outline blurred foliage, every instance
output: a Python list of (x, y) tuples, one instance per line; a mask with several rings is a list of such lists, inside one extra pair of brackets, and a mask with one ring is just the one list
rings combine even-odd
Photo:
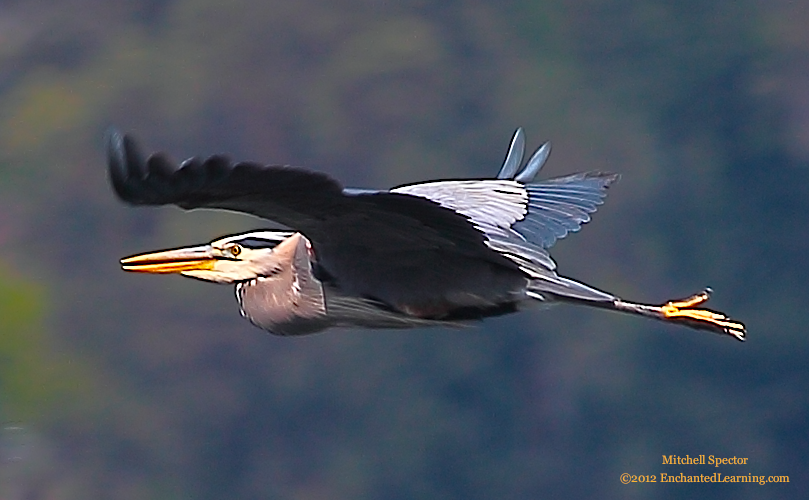
[(4, 279), (0, 284), (0, 356), (0, 418), (4, 421), (12, 419), (27, 419), (42, 412), (42, 406), (48, 402), (56, 390), (51, 369), (42, 353), (47, 347), (44, 341), (41, 323), (41, 293), (29, 284), (19, 281)]
[[(799, 2), (614, 0), (429, 2), (145, 0), (127, 3), (92, 0), (0, 2), (0, 258), (8, 270), (0, 275), (0, 416), (0, 498), (387, 498), (795, 498), (809, 480), (803, 466), (809, 449), (805, 321), (807, 236), (803, 222), (809, 190), (809, 15)], [(116, 260), (139, 251), (190, 244), (267, 224), (240, 215), (125, 207), (114, 199), (105, 177), (101, 137), (111, 123), (137, 135), (148, 149), (164, 149), (179, 157), (226, 152), (237, 158), (303, 165), (329, 172), (352, 187), (382, 187), (434, 178), (492, 176), (515, 126), (525, 126), (531, 144), (554, 141), (545, 177), (585, 170), (615, 170), (624, 175), (591, 225), (553, 248), (560, 272), (631, 299), (658, 301), (713, 286), (715, 306), (749, 323), (748, 344), (607, 313), (560, 307), (485, 321), (480, 327), (457, 331), (346, 332), (293, 339), (264, 335), (239, 317), (231, 289), (177, 278), (124, 275)], [(620, 473), (659, 474), (661, 454), (749, 456), (751, 465), (721, 472), (790, 475), (791, 484), (748, 487), (727, 485), (620, 485)]]

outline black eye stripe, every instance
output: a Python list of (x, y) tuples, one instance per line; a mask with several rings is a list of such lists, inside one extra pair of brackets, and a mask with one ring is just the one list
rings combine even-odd
[(239, 245), (244, 248), (253, 250), (268, 249), (274, 248), (283, 241), (290, 237), (293, 233), (266, 231), (258, 231), (254, 232), (246, 233), (221, 238), (212, 242), (215, 247), (225, 249), (232, 245)]
[(267, 239), (250, 237), (232, 242), (237, 243), (245, 248), (252, 249), (273, 248), (279, 244), (283, 240), (273, 240)]

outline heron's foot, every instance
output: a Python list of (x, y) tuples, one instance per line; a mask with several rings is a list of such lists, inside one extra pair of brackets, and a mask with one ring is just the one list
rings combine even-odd
[(698, 309), (694, 307), (707, 301), (710, 297), (711, 289), (707, 288), (702, 292), (685, 299), (669, 301), (660, 308), (664, 318), (676, 321), (683, 321), (694, 327), (715, 330), (720, 330), (724, 333), (733, 336), (740, 341), (744, 341), (746, 337), (746, 328), (743, 323), (735, 321), (721, 313), (706, 309)]

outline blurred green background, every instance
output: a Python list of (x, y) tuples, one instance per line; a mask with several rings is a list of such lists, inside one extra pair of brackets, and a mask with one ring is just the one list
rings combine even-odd
[[(809, 486), (809, 343), (806, 329), (809, 176), (809, 15), (806, 2), (750, 0), (384, 1), (41, 0), (0, 0), (0, 499), (293, 499), (796, 498)], [(564, 306), (486, 321), (466, 330), (334, 331), (301, 339), (267, 336), (239, 317), (232, 289), (179, 278), (121, 273), (118, 258), (143, 251), (200, 243), (266, 223), (239, 215), (124, 206), (107, 186), (102, 136), (111, 123), (138, 136), (149, 150), (168, 150), (177, 158), (226, 152), (234, 157), (326, 170), (349, 186), (382, 188), (425, 179), (492, 176), (498, 169), (515, 126), (525, 126), (530, 148), (550, 139), (555, 147), (543, 177), (599, 168), (623, 174), (592, 223), (553, 248), (561, 273), (630, 299), (657, 302), (714, 287), (712, 306), (748, 323), (748, 343), (640, 319)], [(619, 474), (713, 474), (789, 475), (790, 484), (621, 485)], [(747, 466), (662, 466), (662, 454), (749, 457)]]

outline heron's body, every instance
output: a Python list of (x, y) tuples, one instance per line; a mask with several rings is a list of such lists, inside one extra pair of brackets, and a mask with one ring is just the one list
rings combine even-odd
[(353, 326), (373, 328), (402, 328), (433, 325), (438, 322), (415, 318), (384, 308), (380, 302), (349, 295), (329, 281), (321, 281), (316, 275), (317, 264), (310, 241), (299, 233), (289, 233), (259, 231), (226, 239), (231, 241), (264, 240), (271, 244), (281, 238), (280, 242), (272, 248), (272, 253), (258, 259), (254, 277), (237, 282), (235, 291), (242, 315), (259, 327), (280, 335), (299, 335), (313, 333), (335, 326)]
[(533, 179), (547, 157), (548, 147), (542, 147), (522, 169), (523, 135), (518, 130), (498, 179), (424, 182), (383, 191), (344, 189), (328, 175), (296, 168), (232, 162), (221, 156), (187, 160), (178, 167), (160, 153), (143, 160), (131, 138), (112, 133), (108, 145), (111, 179), (117, 194), (132, 204), (175, 204), (185, 208), (218, 208), (249, 213), (281, 223), (297, 232), (263, 231), (223, 238), (205, 246), (137, 256), (121, 261), (127, 271), (176, 272), (211, 281), (235, 283), (242, 314), (259, 327), (283, 335), (308, 334), (334, 326), (402, 328), (448, 324), (512, 312), (537, 301), (567, 301), (675, 321), (744, 338), (744, 326), (720, 314), (692, 307), (708, 298), (706, 293), (690, 301), (654, 306), (625, 302), (610, 294), (558, 275), (547, 249), (571, 231), (577, 231), (602, 202), (608, 187), (618, 176), (599, 172), (573, 175), (534, 183)]

